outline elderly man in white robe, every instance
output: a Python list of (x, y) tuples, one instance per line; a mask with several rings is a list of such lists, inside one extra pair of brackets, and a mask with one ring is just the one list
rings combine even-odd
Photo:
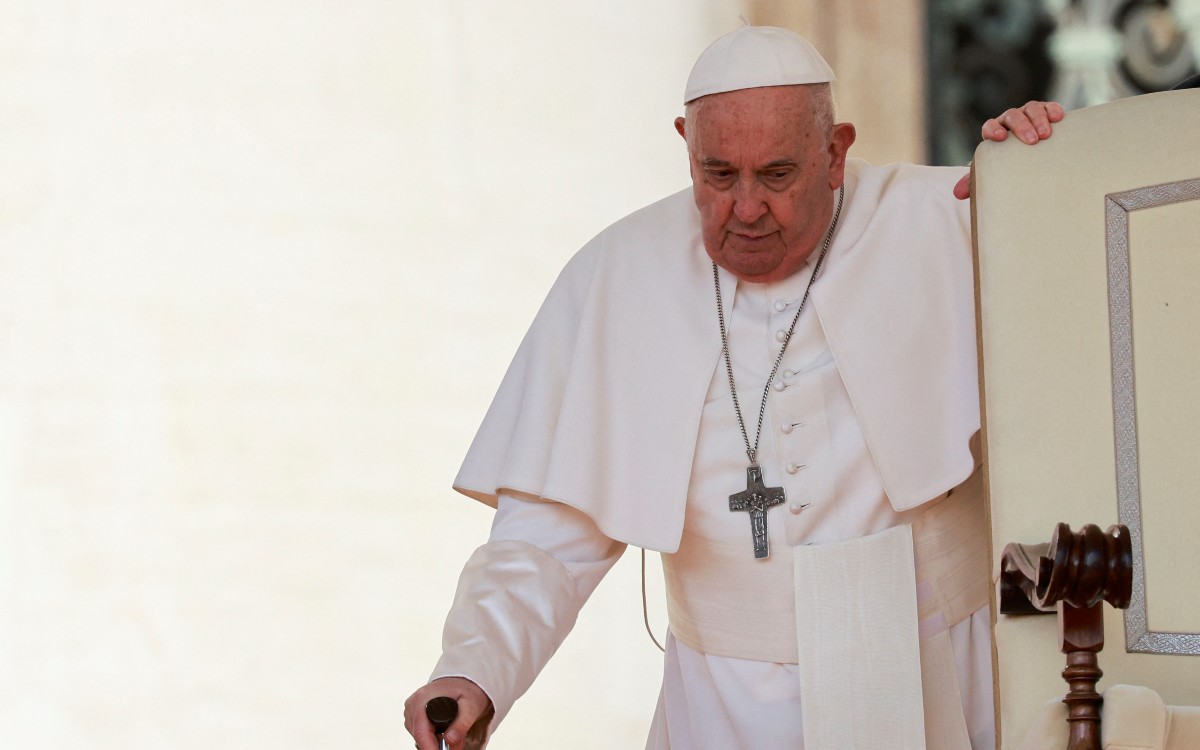
[[(834, 120), (828, 65), (806, 40), (784, 29), (746, 26), (717, 40), (699, 58), (686, 85), (685, 115), (674, 122), (690, 157), (693, 187), (636, 212), (596, 236), (564, 268), (516, 355), (455, 482), (456, 489), (497, 508), (490, 538), (467, 562), (445, 629), (442, 655), (429, 682), (405, 703), (406, 725), (422, 750), (438, 747), (422, 707), (435, 696), (455, 697), (461, 710), (444, 737), (456, 749), (480, 717), (494, 729), (557, 648), (595, 586), (629, 544), (663, 552), (669, 620), (663, 683), (647, 746), (659, 750), (758, 748), (991, 748), (994, 742), (988, 591), (988, 547), (973, 437), (979, 432), (972, 264), (965, 169), (873, 165), (847, 158), (856, 130)], [(983, 137), (1037, 143), (1064, 114), (1059, 106), (1032, 102), (983, 125)]]

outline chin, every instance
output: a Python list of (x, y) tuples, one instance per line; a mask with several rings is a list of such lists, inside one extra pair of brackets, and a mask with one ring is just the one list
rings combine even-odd
[(740, 257), (735, 258), (730, 267), (740, 274), (750, 276), (761, 276), (771, 274), (781, 267), (782, 258), (752, 254), (745, 254)]
[(745, 265), (729, 266), (727, 269), (741, 280), (756, 283), (764, 283), (777, 280), (778, 266), (774, 265), (763, 266), (757, 265), (751, 266)]

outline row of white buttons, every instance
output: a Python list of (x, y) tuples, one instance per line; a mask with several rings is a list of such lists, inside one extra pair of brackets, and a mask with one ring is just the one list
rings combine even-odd
[[(800, 514), (808, 505), (793, 501), (789, 506), (789, 512), (794, 515)], [(782, 422), (781, 431), (786, 434), (790, 434), (796, 426), (802, 426), (802, 422)], [(796, 474), (806, 466), (802, 464), (790, 463), (785, 467), (788, 474)], [(788, 308), (789, 302), (781, 299), (775, 301), (773, 306), (776, 312), (782, 312)], [(771, 386), (778, 392), (785, 390), (789, 385), (781, 379), (776, 379)], [(778, 342), (782, 343), (787, 340), (788, 334), (787, 330), (778, 330), (775, 337)], [(783, 371), (783, 377), (790, 377), (799, 373), (789, 370)]]

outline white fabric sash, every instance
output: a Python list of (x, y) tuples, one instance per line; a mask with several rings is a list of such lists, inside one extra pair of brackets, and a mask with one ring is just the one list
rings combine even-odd
[(926, 750), (912, 531), (906, 524), (871, 536), (825, 545), (805, 545), (795, 548), (796, 615), (805, 742), (806, 750), (841, 750), (878, 748), (882, 737), (893, 750)]

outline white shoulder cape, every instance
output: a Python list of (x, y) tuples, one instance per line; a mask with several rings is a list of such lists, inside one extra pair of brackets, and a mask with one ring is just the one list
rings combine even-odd
[[(699, 216), (689, 189), (639, 210), (603, 231), (576, 254), (562, 271), (518, 350), (454, 482), (456, 490), (495, 507), (501, 489), (562, 502), (586, 512), (613, 539), (666, 553), (678, 549), (701, 409), (720, 352), (711, 263), (702, 245)], [(979, 424), (969, 206), (952, 198), (951, 189), (963, 170), (895, 165), (873, 167), (852, 159), (847, 167), (845, 208), (812, 299), (891, 503), (898, 511), (916, 507), (964, 481), (976, 466), (968, 445)], [(722, 293), (731, 307), (737, 279), (721, 270)]]

